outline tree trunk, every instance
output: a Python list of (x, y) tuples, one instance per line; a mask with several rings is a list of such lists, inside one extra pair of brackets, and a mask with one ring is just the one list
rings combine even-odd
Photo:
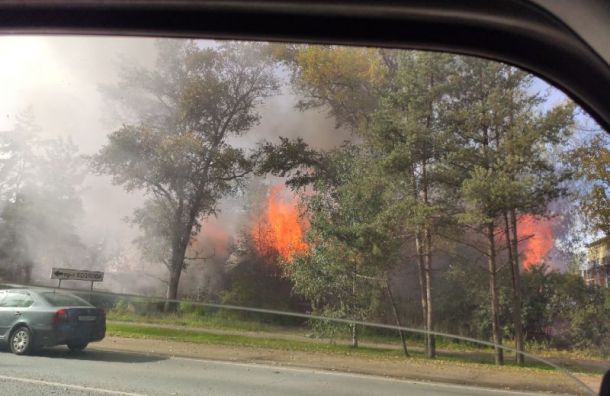
[(489, 278), (490, 296), (491, 312), (492, 332), (493, 342), (495, 345), (495, 362), (498, 366), (503, 364), (503, 355), (501, 330), (499, 324), (499, 306), (497, 284), (496, 251), (494, 229), (494, 223), (492, 222), (487, 224), (488, 250), (488, 264)]
[[(428, 219), (424, 228), (424, 263), (425, 283), (427, 308), (425, 320), (427, 333), (426, 342), (426, 356), (429, 358), (435, 358), (436, 353), (435, 348), (435, 336), (429, 332), (434, 331), (433, 320), (433, 311), (431, 283), (432, 269), (432, 237)], [(422, 162), (422, 188), (424, 205), (429, 206), (428, 186), (429, 184), (427, 168), (427, 162), (424, 158)], [(433, 78), (431, 74), (430, 86), (433, 87)], [(426, 124), (429, 128), (430, 115)], [(430, 104), (430, 114), (432, 112), (431, 103)]]
[(421, 237), (421, 233), (417, 233), (415, 238), (416, 246), (416, 252), (418, 263), (418, 274), (420, 289), (420, 294), (422, 313), (422, 318), (423, 328), (426, 332), (424, 337), (425, 341), (426, 356), (428, 356), (428, 345), (429, 347), (428, 339), (427, 316), (428, 309), (427, 302), (426, 285), (425, 266), (423, 254), (423, 249)]
[(509, 265), (511, 272), (512, 298), (512, 310), (513, 324), (515, 331), (515, 346), (517, 350), (516, 360), (519, 364), (523, 363), (522, 355), (518, 352), (522, 350), (519, 340), (521, 333), (520, 329), (521, 327), (521, 310), (519, 299), (518, 301), (516, 282), (514, 269), (515, 265), (515, 256), (518, 252), (515, 253), (511, 235), (511, 228), (508, 215), (505, 211), (503, 214), (504, 222), (504, 231), (507, 249)]
[[(352, 338), (352, 345), (350, 345), (354, 348), (358, 348), (358, 328), (357, 326), (354, 322), (351, 326)], [(357, 285), (356, 286), (357, 270), (356, 265), (355, 263), (354, 273), (353, 271), (352, 288), (352, 295), (353, 301), (356, 301)]]
[[(425, 228), (425, 250), (426, 250), (424, 259), (425, 271), (426, 295), (427, 304), (426, 321), (426, 327), (429, 332), (434, 331), (433, 320), (433, 314), (432, 293), (431, 286), (432, 256), (431, 252), (432, 248), (432, 238), (428, 227)], [(429, 358), (435, 358), (436, 354), (435, 343), (435, 335), (428, 333), (426, 340), (426, 356)]]
[[(514, 316), (515, 338), (516, 350), (520, 352), (524, 351), (524, 341), (522, 321), (522, 294), (520, 278), (520, 262), (519, 258), (517, 222), (515, 210), (512, 210), (510, 214), (510, 219), (512, 226), (512, 240), (513, 262), (512, 268), (513, 292), (513, 306)], [(517, 353), (516, 360), (518, 364), (524, 364), (524, 355), (520, 353)]]
[(167, 294), (167, 300), (165, 304), (165, 312), (176, 312), (178, 306), (176, 301), (178, 296), (179, 283), (184, 264), (186, 250), (188, 243), (183, 243), (183, 238), (178, 237), (173, 241), (171, 262), (169, 268), (169, 276)]
[(167, 300), (165, 304), (165, 312), (177, 312), (177, 303), (174, 301), (178, 299), (177, 298), (179, 283), (182, 268), (175, 270), (173, 268), (170, 271), (168, 284), (167, 295)]
[[(390, 285), (390, 282), (386, 280), (386, 287), (389, 299), (391, 304), (394, 317), (397, 326), (402, 327), (402, 326), (397, 308)], [(404, 331), (400, 330), (399, 329), (399, 333), (405, 357), (409, 357), (407, 346), (406, 337)]]

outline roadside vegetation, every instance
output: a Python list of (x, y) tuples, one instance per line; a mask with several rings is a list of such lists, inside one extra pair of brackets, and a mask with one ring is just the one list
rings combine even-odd
[[(312, 320), (293, 319), (289, 324), (281, 324), (276, 315), (264, 314), (257, 314), (244, 318), (239, 312), (198, 306), (188, 302), (181, 303), (177, 312), (171, 313), (161, 312), (155, 309), (155, 305), (148, 303), (130, 303), (125, 300), (121, 300), (106, 314), (109, 321), (109, 334), (121, 336), (155, 335), (160, 338), (167, 337), (174, 340), (189, 341), (193, 331), (215, 336), (208, 339), (209, 343), (217, 343), (223, 346), (222, 336), (235, 336), (260, 339), (278, 339), (300, 343), (322, 345), (322, 349), (327, 345), (337, 345), (342, 350), (358, 351), (351, 345), (351, 329), (348, 325), (339, 326)], [(581, 348), (566, 349), (553, 347), (546, 343), (528, 342), (528, 352), (547, 358), (559, 359), (563, 367), (576, 368), (584, 372), (601, 372), (600, 364), (596, 367), (595, 362), (603, 362), (607, 357), (596, 350)], [(402, 350), (401, 336), (394, 331), (365, 326), (359, 334), (360, 346), (372, 347), (381, 357), (385, 352), (394, 357)], [(468, 355), (464, 362), (474, 362), (481, 361), (487, 363), (492, 361), (492, 350), (488, 347), (477, 343), (449, 338), (437, 337), (436, 343), (438, 348), (446, 358), (454, 353)], [(409, 346), (409, 357), (415, 356), (424, 357), (425, 339), (420, 333), (410, 333), (404, 332), (404, 340)], [(169, 333), (155, 333), (156, 330), (171, 330), (173, 335)], [(506, 347), (515, 348), (514, 344), (508, 342)], [(182, 330), (186, 336), (179, 336)], [(586, 364), (586, 360), (594, 363)]]
[[(363, 337), (363, 344), (356, 348), (351, 347), (348, 342), (336, 342), (330, 343), (323, 340), (278, 338), (272, 333), (266, 333), (262, 336), (221, 333), (216, 333), (212, 330), (204, 331), (196, 331), (197, 327), (175, 328), (156, 327), (133, 323), (109, 323), (107, 331), (108, 335), (121, 337), (166, 340), (223, 346), (257, 348), (291, 351), (325, 353), (343, 356), (363, 356), (375, 359), (387, 359), (394, 360), (404, 358), (398, 340), (394, 340), (394, 347), (388, 346), (389, 338), (373, 337), (374, 342), (370, 341), (367, 337)], [(468, 347), (445, 341), (441, 341), (438, 345), (438, 354), (437, 359), (439, 363), (448, 362), (463, 364), (473, 364), (494, 365), (494, 356), (490, 348), (472, 346)], [(600, 365), (594, 365), (575, 361), (570, 363), (562, 362), (562, 366), (575, 373), (592, 374), (604, 374), (604, 368)], [(506, 363), (512, 367), (521, 367), (529, 370), (556, 371), (553, 367), (537, 361), (528, 361), (526, 365), (521, 366), (513, 362)], [(416, 343), (419, 347), (411, 351), (409, 359), (420, 360), (425, 358), (424, 339)]]

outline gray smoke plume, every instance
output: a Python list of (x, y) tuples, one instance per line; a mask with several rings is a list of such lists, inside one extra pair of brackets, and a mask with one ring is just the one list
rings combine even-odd
[[(42, 140), (70, 140), (78, 149), (78, 155), (93, 155), (107, 140), (107, 135), (125, 122), (130, 122), (115, 104), (108, 101), (101, 91), (101, 87), (112, 86), (118, 82), (122, 65), (135, 64), (153, 69), (157, 55), (155, 40), (150, 38), (33, 36), (0, 38), (0, 53), (4, 54), (0, 67), (0, 86), (4, 87), (0, 100), (0, 131), (12, 131), (17, 123), (17, 115), (25, 109), (30, 109)], [(104, 270), (108, 273), (102, 288), (122, 292), (143, 292), (161, 294), (166, 273), (162, 266), (143, 261), (133, 243), (140, 231), (125, 221), (145, 201), (142, 192), (127, 192), (121, 187), (113, 186), (109, 177), (87, 174), (79, 185), (80, 208), (74, 222), (79, 249), (74, 248), (60, 256), (48, 259), (53, 253), (47, 248), (53, 240), (44, 241), (45, 235), (25, 235), (33, 262), (31, 281), (35, 283), (55, 284), (49, 280), (51, 265)], [(334, 147), (350, 137), (346, 131), (338, 130), (323, 111), (300, 112), (294, 108), (298, 99), (286, 85), (279, 95), (268, 99), (258, 110), (262, 116), (259, 124), (233, 144), (251, 149), (261, 140), (276, 141), (278, 136), (303, 137), (315, 148)], [(249, 219), (244, 206), (243, 193), (222, 201), (217, 218), (206, 219), (192, 250), (211, 258), (190, 264), (184, 286), (191, 293), (204, 286), (212, 290), (219, 289), (221, 281), (217, 272), (226, 259), (230, 247)], [(201, 41), (202, 46), (215, 45), (208, 41)], [(269, 179), (266, 183), (273, 184), (282, 181)]]

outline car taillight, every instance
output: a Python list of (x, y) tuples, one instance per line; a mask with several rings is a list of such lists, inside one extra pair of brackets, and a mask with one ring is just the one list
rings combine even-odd
[(64, 309), (58, 309), (60, 310), (56, 311), (53, 317), (53, 321), (55, 325), (56, 324), (69, 321), (68, 320), (68, 312)]

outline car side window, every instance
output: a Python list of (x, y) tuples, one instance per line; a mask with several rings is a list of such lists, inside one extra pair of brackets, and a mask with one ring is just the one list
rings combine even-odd
[(26, 308), (32, 305), (34, 301), (31, 296), (21, 293), (7, 293), (0, 301), (0, 307), (9, 308)]

